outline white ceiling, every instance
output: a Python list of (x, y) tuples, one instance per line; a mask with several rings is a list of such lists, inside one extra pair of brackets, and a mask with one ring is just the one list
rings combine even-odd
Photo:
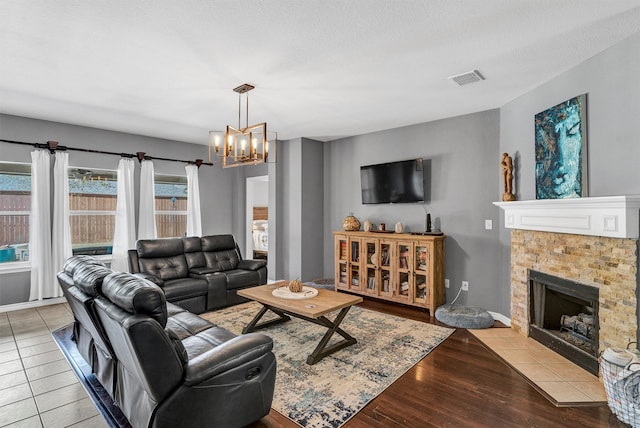
[[(499, 107), (640, 30), (640, 0), (251, 0), (95, 0), (1, 0), (0, 5), (0, 112), (4, 113), (204, 144), (209, 130), (237, 124), (238, 97), (231, 89), (245, 82), (257, 86), (250, 94), (250, 123), (266, 121), (282, 140), (304, 136), (326, 140), (439, 119)], [(446, 77), (476, 69), (488, 80), (459, 88)]]

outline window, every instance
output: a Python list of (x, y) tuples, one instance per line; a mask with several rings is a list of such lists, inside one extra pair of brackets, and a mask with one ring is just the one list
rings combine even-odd
[(157, 234), (158, 238), (179, 237), (186, 236), (187, 222), (187, 180), (185, 176), (176, 176), (160, 175), (156, 174), (154, 178), (155, 206)]
[(0, 262), (28, 261), (29, 225), (29, 218), (31, 207), (31, 168), (30, 164), (0, 162)]
[(81, 254), (97, 255), (102, 254), (111, 254), (114, 232), (117, 195), (117, 171), (93, 169), (69, 168), (69, 201), (71, 238), (74, 255)]

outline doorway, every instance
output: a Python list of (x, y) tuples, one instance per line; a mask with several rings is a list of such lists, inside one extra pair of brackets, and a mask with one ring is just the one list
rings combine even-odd
[(246, 227), (245, 258), (250, 259), (263, 259), (268, 260), (269, 224), (269, 179), (267, 175), (248, 178), (246, 184)]

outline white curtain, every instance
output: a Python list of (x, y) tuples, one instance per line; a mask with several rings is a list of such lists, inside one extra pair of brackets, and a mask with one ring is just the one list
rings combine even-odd
[(136, 239), (135, 228), (134, 184), (134, 174), (135, 164), (134, 159), (122, 158), (119, 162), (117, 174), (117, 197), (115, 221), (111, 268), (116, 271), (128, 272), (129, 270), (127, 250), (134, 248)]
[[(72, 256), (72, 246), (70, 228), (69, 205), (68, 165), (69, 159), (69, 153), (57, 151), (55, 157), (53, 184), (54, 185), (53, 212), (52, 241), (52, 265), (54, 274), (62, 270), (67, 259)], [(61, 290), (58, 286), (59, 296), (63, 295)]]
[(31, 271), (31, 284), (29, 300), (41, 300), (45, 298), (59, 296), (59, 290), (52, 266), (51, 247), (51, 217), (50, 190), (51, 168), (49, 151), (41, 150), (31, 151), (32, 168), (31, 211), (30, 219), (29, 244)]
[(188, 187), (187, 192), (187, 236), (202, 236), (202, 228), (200, 202), (199, 181), (198, 174), (199, 168), (195, 165), (188, 165), (184, 168), (186, 169)]
[(154, 204), (155, 206), (154, 181), (154, 170), (152, 161), (147, 160), (143, 160), (141, 164), (140, 189), (139, 215), (138, 228), (138, 239), (155, 239), (157, 236)]

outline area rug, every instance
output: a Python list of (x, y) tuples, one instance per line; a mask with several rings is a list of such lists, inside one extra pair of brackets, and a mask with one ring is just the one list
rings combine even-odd
[[(306, 359), (327, 329), (293, 317), (291, 321), (260, 330), (274, 339), (274, 352), (277, 358), (276, 386), (272, 408), (303, 427), (340, 427), (408, 370), (447, 338), (455, 330), (372, 311), (355, 306), (350, 310), (340, 327), (357, 339), (358, 343), (334, 353), (312, 366), (306, 364)], [(237, 334), (245, 327), (262, 306), (257, 303), (252, 302), (217, 311), (199, 315)], [(328, 318), (333, 319), (336, 314), (330, 314)]]

